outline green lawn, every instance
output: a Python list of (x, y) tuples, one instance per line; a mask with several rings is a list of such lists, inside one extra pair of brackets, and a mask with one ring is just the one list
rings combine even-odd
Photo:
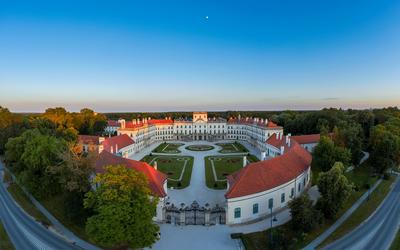
[(50, 225), (51, 223), (33, 204), (23, 191), (16, 183), (12, 183), (8, 188), (8, 190), (13, 197), (14, 199), (26, 212), (37, 220), (45, 224)]
[(7, 232), (6, 232), (2, 223), (0, 219), (0, 249), (3, 250), (11, 250), (15, 249), (13, 245), (8, 236)]
[(400, 248), (400, 231), (398, 231), (396, 236), (394, 240), (391, 245), (390, 250), (399, 250)]
[[(353, 171), (345, 174), (357, 187), (357, 188), (351, 195), (347, 201), (344, 206), (338, 213), (334, 219), (329, 220), (325, 220), (325, 222), (313, 231), (306, 234), (300, 236), (290, 228), (290, 223), (287, 223), (276, 228), (274, 228), (274, 231), (277, 230), (284, 232), (284, 235), (289, 236), (290, 239), (293, 239), (292, 246), (291, 248), (295, 249), (299, 249), (304, 247), (314, 239), (326, 230), (339, 218), (364, 194), (367, 189), (367, 185), (365, 184), (373, 185), (377, 179), (376, 177), (369, 177), (370, 173), (369, 164), (364, 164)], [(242, 235), (241, 238), (247, 250), (258, 249), (268, 249), (268, 244), (267, 234), (270, 231), (266, 231), (256, 232), (254, 233)]]
[[(180, 189), (189, 186), (193, 165), (193, 157), (187, 156), (151, 156), (147, 155), (141, 160), (148, 163), (153, 166), (155, 161), (157, 161), (158, 170), (168, 175), (168, 187), (172, 187)], [(179, 179), (184, 166), (185, 160), (187, 160), (186, 168), (181, 181), (176, 180)]]
[(394, 180), (393, 177), (388, 180), (383, 180), (376, 189), (372, 192), (369, 200), (364, 202), (352, 215), (323, 242), (320, 246), (320, 248), (340, 238), (352, 230), (369, 217), (376, 209), (379, 206), (390, 190), (390, 188)]
[(218, 152), (223, 153), (244, 153), (248, 152), (247, 148), (246, 148), (241, 144), (239, 142), (236, 142), (232, 143), (219, 143), (215, 145), (217, 145), (223, 148)]
[(165, 143), (161, 143), (158, 147), (153, 150), (154, 153), (161, 153), (176, 154), (181, 152), (178, 148), (185, 144), (177, 143), (171, 143), (163, 142)]
[[(226, 177), (231, 174), (239, 170), (243, 167), (243, 156), (209, 156), (205, 158), (205, 167), (206, 183), (207, 187), (214, 189), (226, 189)], [(219, 181), (215, 181), (212, 169), (211, 159), (213, 159), (215, 169), (218, 180)], [(257, 161), (252, 157), (246, 157), (250, 162)]]
[(208, 151), (213, 149), (215, 147), (208, 145), (190, 145), (186, 147), (185, 148), (185, 149), (193, 151)]

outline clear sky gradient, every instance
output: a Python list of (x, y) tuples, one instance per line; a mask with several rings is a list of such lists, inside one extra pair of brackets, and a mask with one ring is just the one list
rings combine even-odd
[(8, 107), (13, 111), (43, 111), (47, 107), (62, 106), (74, 111), (86, 107), (101, 111), (228, 110), (318, 109), (323, 107), (362, 108), (390, 106), (400, 106), (400, 1), (396, 0), (274, 1), (234, 1), (160, 1), (69, 1), (0, 1), (0, 105)]

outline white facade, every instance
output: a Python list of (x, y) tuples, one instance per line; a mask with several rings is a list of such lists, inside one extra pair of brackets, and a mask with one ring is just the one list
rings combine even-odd
[(226, 121), (226, 119), (218, 118), (208, 118), (207, 112), (194, 112), (192, 120), (172, 120), (167, 118), (164, 120), (152, 120), (148, 117), (141, 120), (137, 119), (132, 120), (129, 124), (122, 119), (117, 122), (121, 125), (118, 131), (118, 135), (125, 134), (129, 135), (135, 142), (134, 152), (137, 152), (157, 141), (180, 140), (233, 140), (246, 141), (255, 147), (262, 151), (267, 151), (267, 146), (266, 141), (273, 133), (283, 133), (283, 128), (278, 126), (268, 127), (268, 119), (250, 118)]
[(309, 168), (296, 178), (286, 183), (272, 189), (249, 195), (236, 198), (227, 199), (227, 224), (236, 224), (245, 223), (259, 219), (260, 219), (271, 214), (270, 203), (272, 199), (272, 214), (286, 207), (289, 201), (301, 194), (309, 184), (310, 180), (311, 169)]

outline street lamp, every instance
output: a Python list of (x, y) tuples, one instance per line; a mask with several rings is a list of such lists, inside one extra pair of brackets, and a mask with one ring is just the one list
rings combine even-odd
[(276, 222), (277, 220), (276, 216), (275, 215), (272, 219), (272, 208), (271, 211), (271, 226), (270, 231), (271, 249), (273, 249), (273, 231), (272, 233), (273, 227), (273, 222)]

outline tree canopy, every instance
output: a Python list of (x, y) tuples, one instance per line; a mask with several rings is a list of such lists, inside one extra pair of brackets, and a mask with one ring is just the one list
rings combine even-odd
[(320, 211), (315, 208), (307, 193), (303, 193), (300, 197), (296, 198), (289, 202), (288, 207), (289, 205), (291, 216), (291, 225), (294, 230), (298, 230), (302, 232), (308, 232), (314, 229), (322, 220), (322, 215)]
[(333, 166), (329, 171), (320, 173), (318, 179), (318, 187), (321, 197), (318, 201), (318, 206), (322, 211), (326, 218), (333, 218), (349, 197), (353, 190), (353, 185), (349, 181), (344, 174), (344, 165), (340, 162), (336, 162)]
[(350, 162), (351, 158), (351, 154), (349, 150), (345, 148), (337, 146), (334, 143), (329, 137), (325, 136), (321, 136), (320, 142), (314, 149), (312, 155), (313, 157), (311, 165), (313, 169), (319, 169), (323, 171), (327, 171), (332, 167), (335, 162), (339, 161), (343, 163), (347, 166)]
[(87, 220), (86, 229), (87, 233), (92, 240), (105, 247), (120, 246), (128, 246), (133, 249), (148, 247), (155, 243), (159, 229), (158, 225), (154, 224), (152, 219), (155, 215), (158, 198), (151, 196), (151, 192), (148, 186), (148, 181), (144, 174), (120, 165), (105, 167), (106, 172), (102, 174), (97, 174), (93, 181), (93, 185), (97, 187), (87, 194), (84, 203), (85, 207), (93, 209), (94, 215)]

